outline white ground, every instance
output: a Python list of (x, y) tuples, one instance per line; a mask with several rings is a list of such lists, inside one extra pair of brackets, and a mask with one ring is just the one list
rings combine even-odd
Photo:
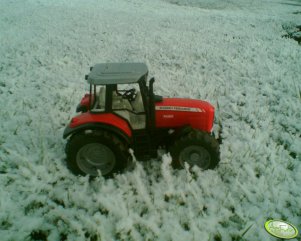
[[(301, 14), (292, 14), (301, 10), (301, 2), (285, 0), (240, 0), (236, 1), (208, 0), (109, 0), (67, 1), (1, 0), (0, 5), (0, 128), (0, 234), (1, 240), (88, 240), (180, 240), (224, 241), (239, 240), (278, 240), (265, 232), (263, 224), (269, 218), (280, 218), (291, 222), (301, 229), (301, 120), (301, 47), (295, 40), (282, 38), (285, 33), (281, 25), (292, 27), (301, 23)], [(73, 176), (66, 168), (62, 134), (86, 88), (83, 76), (88, 73), (88, 67), (99, 62), (115, 62), (120, 61), (145, 61), (150, 69), (150, 76), (156, 76), (156, 92), (161, 95), (200, 98), (209, 101), (217, 107), (215, 130), (218, 134), (219, 120), (223, 128), (220, 165), (215, 170), (205, 171), (196, 170), (192, 173), (172, 170), (169, 165), (170, 159), (166, 154), (160, 160), (137, 165), (136, 169), (110, 180), (97, 179), (90, 183), (87, 178)]]

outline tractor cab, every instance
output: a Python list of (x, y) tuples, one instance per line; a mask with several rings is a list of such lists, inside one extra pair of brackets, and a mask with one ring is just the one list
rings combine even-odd
[[(149, 102), (153, 100), (152, 87), (148, 89), (147, 82), (148, 69), (146, 65), (142, 63), (111, 63), (109, 64), (98, 64), (90, 68), (90, 73), (85, 77), (90, 86), (90, 93), (84, 96), (77, 108), (77, 112), (84, 112), (88, 111), (95, 114), (100, 113), (113, 113), (126, 120), (133, 130), (145, 129), (150, 121), (148, 121), (150, 118), (151, 109), (153, 105)], [(157, 101), (163, 100), (159, 96), (155, 96)], [(151, 86), (154, 81), (153, 79), (150, 82)]]

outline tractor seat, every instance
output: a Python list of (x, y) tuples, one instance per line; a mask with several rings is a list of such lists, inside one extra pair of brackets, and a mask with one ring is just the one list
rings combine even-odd
[(131, 102), (131, 104), (133, 108), (134, 111), (138, 113), (140, 112), (144, 112), (144, 109), (142, 97), (140, 90), (139, 92), (138, 90), (135, 98), (134, 101)]
[(105, 87), (100, 87), (98, 98), (98, 106), (101, 108), (99, 109), (104, 109), (105, 107)]

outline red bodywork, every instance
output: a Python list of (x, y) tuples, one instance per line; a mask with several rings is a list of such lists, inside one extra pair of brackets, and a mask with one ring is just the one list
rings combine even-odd
[(85, 112), (72, 118), (71, 122), (69, 126), (70, 128), (74, 128), (81, 125), (91, 123), (100, 123), (105, 124), (116, 127), (120, 130), (122, 130), (126, 135), (130, 137), (132, 136), (132, 132), (127, 122), (121, 118), (111, 113), (93, 114), (89, 112)]
[(175, 128), (184, 126), (189, 125), (193, 128), (208, 132), (211, 132), (212, 130), (214, 118), (214, 107), (209, 103), (204, 101), (192, 99), (176, 98), (163, 98), (163, 101), (156, 103), (155, 107), (156, 111), (156, 128)]
[[(90, 99), (90, 94), (85, 94), (83, 98), (81, 99), (80, 104), (81, 106), (85, 106), (87, 110), (89, 109)], [(94, 94), (92, 94), (91, 99), (92, 104), (94, 101)]]
[[(210, 133), (212, 130), (214, 118), (214, 107), (209, 103), (205, 101), (197, 100), (193, 99), (175, 98), (163, 98), (163, 101), (155, 103), (155, 108), (156, 128), (179, 128), (189, 124), (193, 128), (201, 130)], [(86, 112), (72, 118), (69, 128), (74, 128), (81, 125), (91, 123), (100, 123), (110, 125), (115, 127), (124, 132), (127, 136), (131, 137), (132, 133), (131, 129), (126, 121), (118, 116), (111, 113), (101, 113), (97, 114), (88, 112)], [(82, 99), (80, 104), (88, 108), (89, 104), (89, 99), (90, 95), (86, 94)], [(94, 97), (92, 94), (92, 102)]]

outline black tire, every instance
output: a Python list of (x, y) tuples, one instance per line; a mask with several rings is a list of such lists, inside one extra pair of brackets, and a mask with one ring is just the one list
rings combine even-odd
[(185, 168), (185, 161), (191, 166), (198, 165), (202, 170), (211, 169), (216, 167), (219, 161), (219, 144), (216, 139), (207, 133), (196, 130), (193, 130), (187, 134), (180, 137), (176, 140), (169, 150), (172, 157), (172, 163), (173, 167), (178, 168)]
[(114, 135), (106, 131), (99, 130), (88, 134), (81, 133), (73, 135), (69, 140), (66, 146), (67, 162), (67, 166), (72, 172), (77, 175), (88, 175), (92, 177), (97, 176), (100, 170), (103, 176), (108, 177), (115, 173), (124, 169), (127, 165), (130, 158), (130, 155), (128, 151), (127, 145)]

